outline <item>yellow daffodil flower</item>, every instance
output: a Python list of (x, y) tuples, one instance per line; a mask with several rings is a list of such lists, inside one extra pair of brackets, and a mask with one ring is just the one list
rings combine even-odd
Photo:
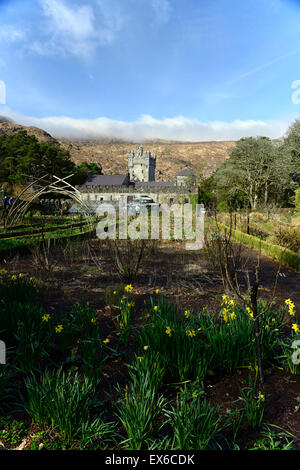
[(167, 335), (171, 336), (172, 334), (172, 328), (171, 330), (170, 326), (167, 326), (165, 331)]
[(48, 322), (50, 318), (50, 314), (45, 314), (42, 316), (42, 320), (45, 322)]
[(184, 314), (187, 319), (189, 318), (191, 314), (190, 310), (185, 310)]

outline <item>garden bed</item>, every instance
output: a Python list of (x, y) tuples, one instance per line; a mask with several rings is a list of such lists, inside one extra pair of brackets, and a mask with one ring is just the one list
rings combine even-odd
[[(180, 243), (165, 244), (145, 266), (133, 286), (124, 290), (106, 252), (96, 252), (99, 243), (95, 241), (94, 252), (101, 264), (98, 268), (88, 256), (84, 244), (78, 242), (71, 265), (56, 262), (50, 273), (36, 272), (28, 255), (5, 264), (9, 272), (6, 289), (11, 285), (15, 300), (36, 305), (26, 317), (35, 318), (44, 335), (51, 335), (46, 350), (49, 354), (32, 366), (37, 383), (31, 383), (31, 391), (42, 385), (38, 378), (48, 370), (57, 375), (61, 366), (65, 374), (71, 373), (73, 385), (78, 372), (78, 387), (86, 376), (98, 382), (90, 392), (94, 400), (88, 417), (78, 414), (80, 423), (74, 424), (70, 434), (59, 420), (51, 423), (34, 402), (34, 396), (28, 397), (30, 371), (29, 362), (20, 364), (20, 357), (24, 359), (26, 350), (11, 359), (20, 369), (13, 379), (23, 394), (18, 410), (6, 409), (2, 412), (4, 434), (0, 438), (6, 447), (15, 448), (23, 444), (24, 449), (103, 449), (146, 448), (167, 449), (200, 448), (245, 449), (271, 447), (274, 440), (282, 446), (300, 447), (299, 409), (299, 375), (291, 374), (279, 343), (272, 349), (264, 367), (265, 377), (264, 399), (258, 399), (260, 388), (257, 383), (254, 399), (264, 410), (261, 425), (252, 429), (244, 415), (235, 439), (233, 435), (234, 410), (243, 409), (242, 392), (249, 384), (249, 375), (255, 381), (255, 366), (250, 342), (246, 348), (247, 354), (240, 357), (240, 363), (232, 366), (217, 359), (199, 369), (197, 361), (193, 361), (189, 342), (204, 340), (204, 344), (210, 344), (202, 317), (211, 311), (216, 331), (222, 325), (227, 328), (222, 305), (222, 284), (216, 273), (212, 272), (199, 253), (186, 253)], [(183, 329), (167, 373), (160, 373), (154, 389), (154, 402), (146, 390), (141, 401), (150, 404), (154, 417), (148, 437), (127, 441), (129, 412), (123, 400), (125, 388), (134, 382), (127, 364), (132, 364), (135, 380), (142, 376), (146, 384), (148, 379), (140, 368), (150, 352), (156, 350), (166, 361), (176, 339), (176, 331)], [(290, 319), (284, 300), (289, 297), (295, 302), (296, 309), (300, 307), (300, 299), (294, 295), (300, 276), (292, 270), (285, 270), (286, 277), (280, 278), (275, 307), (270, 314), (270, 326), (273, 317), (278, 317), (278, 340), (291, 337)], [(176, 437), (176, 426), (183, 425), (187, 431), (194, 424), (192, 417), (196, 410), (190, 408), (192, 397), (201, 412), (212, 410), (216, 431), (206, 444), (199, 440), (180, 443)], [(262, 257), (264, 297), (271, 295), (271, 285), (276, 267), (272, 261)], [(187, 347), (189, 360), (178, 369), (173, 358), (184, 356), (184, 343)], [(158, 332), (141, 343), (142, 334), (152, 323)], [(179, 415), (174, 422), (176, 399), (186, 417), (181, 422)], [(232, 312), (237, 316), (229, 321), (243, 321), (237, 306)], [(284, 323), (282, 327), (278, 313), (285, 308)], [(24, 312), (24, 304), (22, 309), (12, 305), (12, 312)], [(94, 337), (96, 349), (86, 347)], [(160, 313), (167, 323), (155, 320)], [(129, 397), (138, 391), (128, 388)], [(124, 423), (119, 419), (125, 409)], [(15, 282), (19, 284), (17, 300)], [(52, 416), (58, 416), (57, 411), (51, 410)], [(142, 420), (141, 415), (138, 419), (140, 431)], [(159, 336), (163, 343), (154, 343)], [(201, 352), (196, 349), (197, 357), (202, 357)], [(127, 319), (129, 323), (129, 329), (124, 328)], [(78, 338), (86, 348), (82, 350)], [(180, 321), (174, 312), (178, 309)], [(161, 394), (165, 402), (158, 401)], [(164, 348), (169, 340), (170, 348)], [(21, 317), (16, 322), (25, 322)], [(130, 314), (126, 317), (126, 308)]]

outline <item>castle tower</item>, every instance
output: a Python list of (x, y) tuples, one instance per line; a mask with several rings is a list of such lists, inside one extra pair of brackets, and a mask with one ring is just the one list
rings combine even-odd
[(136, 146), (136, 154), (132, 151), (128, 151), (128, 168), (130, 177), (130, 181), (140, 181), (142, 182), (155, 181), (156, 160), (156, 156), (154, 153), (152, 156), (150, 151), (143, 152), (143, 146)]
[(185, 167), (184, 169), (179, 172), (176, 176), (176, 185), (179, 186), (191, 186), (195, 184), (196, 179), (195, 175), (191, 170), (189, 167)]

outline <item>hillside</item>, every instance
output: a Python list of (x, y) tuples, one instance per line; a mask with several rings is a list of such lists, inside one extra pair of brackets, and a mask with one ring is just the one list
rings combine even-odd
[[(230, 149), (234, 146), (235, 142), (231, 141), (197, 142), (183, 142), (157, 140), (153, 141), (141, 142), (145, 149), (149, 150), (157, 155), (157, 179), (162, 181), (174, 178), (177, 173), (185, 166), (188, 165), (197, 173), (201, 172), (206, 176), (212, 173), (226, 158)], [(17, 124), (0, 117), (0, 134), (11, 134), (26, 128), (29, 135), (34, 135), (41, 142), (50, 142), (58, 144), (69, 151), (75, 163), (79, 163), (84, 161), (93, 162), (97, 162), (102, 166), (104, 174), (113, 173), (119, 174), (127, 172), (127, 154), (130, 149), (135, 150), (136, 142), (126, 142), (115, 139), (111, 140), (105, 139), (99, 141), (85, 140), (56, 139), (43, 130), (36, 127), (28, 127)]]

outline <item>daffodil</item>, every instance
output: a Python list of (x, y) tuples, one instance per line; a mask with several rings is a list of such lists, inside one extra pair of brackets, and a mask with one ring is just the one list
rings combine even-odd
[(263, 393), (259, 392), (258, 399), (262, 401), (265, 401), (265, 397)]
[(294, 302), (290, 299), (286, 299), (288, 300), (285, 300), (285, 303), (288, 307), (288, 312), (291, 316), (295, 316), (296, 310), (295, 311), (295, 306)]
[(91, 319), (91, 323), (94, 324), (96, 323), (96, 318), (95, 317)]
[(225, 322), (226, 324), (229, 320), (228, 321), (228, 316), (229, 310), (226, 308), (224, 308), (222, 313), (223, 317), (223, 319)]
[(236, 319), (236, 316), (234, 312), (233, 311), (230, 315), (230, 317), (232, 320)]
[(197, 335), (196, 334), (194, 330), (187, 330), (186, 333), (189, 337), (193, 337)]
[(16, 281), (17, 280), (17, 276), (16, 275), (12, 275), (14, 276), (11, 276), (11, 280)]
[(59, 324), (61, 325), (57, 325), (55, 329), (56, 334), (57, 333), (61, 333), (63, 329), (63, 325)]
[(157, 311), (158, 310), (158, 306), (155, 305), (153, 308), (154, 311)]
[(172, 334), (172, 328), (171, 330), (170, 326), (167, 326), (165, 331), (167, 335), (171, 336)]
[(296, 323), (292, 325), (292, 328), (296, 334), (300, 332), (300, 328)]
[(146, 350), (148, 350), (149, 346), (150, 345), (145, 345), (143, 349)]
[(157, 294), (161, 293), (160, 292), (159, 289), (156, 289), (155, 292)]
[(125, 291), (129, 293), (131, 293), (133, 289), (133, 286), (130, 284), (125, 286)]
[(45, 314), (42, 316), (42, 320), (45, 322), (48, 322), (50, 318), (50, 314)]
[(104, 344), (108, 344), (110, 342), (109, 338), (107, 338), (104, 340), (103, 341)]
[(187, 319), (189, 318), (191, 314), (190, 310), (185, 310), (184, 314)]
[(253, 318), (254, 317), (252, 309), (250, 307), (246, 307), (246, 309), (249, 315)]

